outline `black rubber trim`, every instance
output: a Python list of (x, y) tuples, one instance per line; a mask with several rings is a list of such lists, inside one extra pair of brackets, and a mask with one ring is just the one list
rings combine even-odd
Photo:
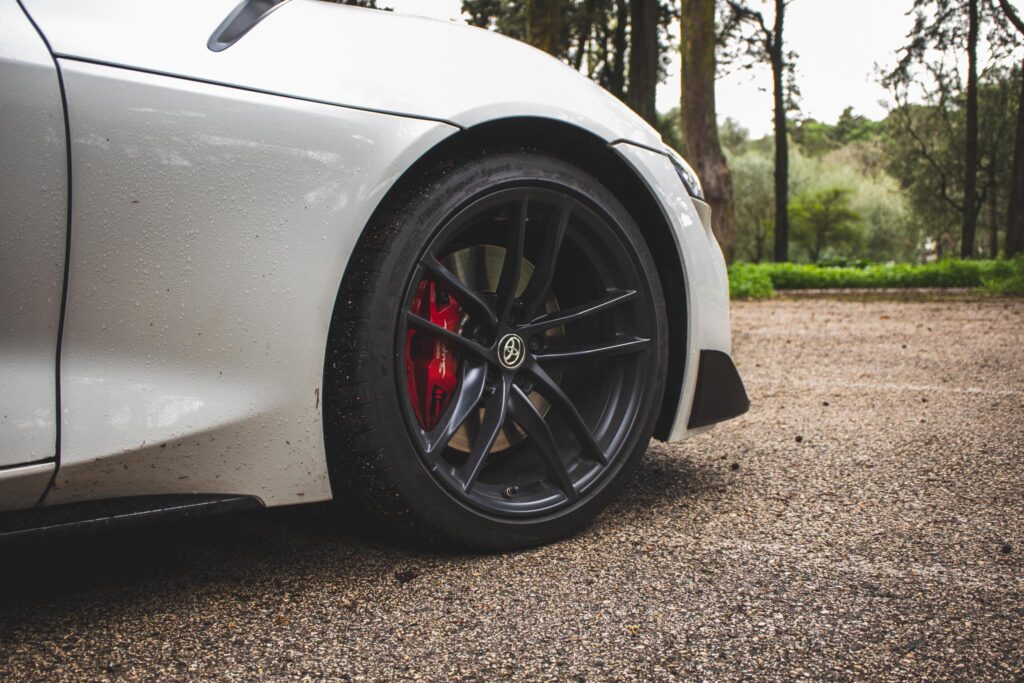
[(60, 466), (62, 437), (61, 368), (61, 355), (67, 305), (71, 248), (72, 210), (72, 150), (68, 104), (65, 86), (59, 63), (47, 38), (20, 0), (17, 0), (21, 10), (34, 28), (50, 54), (54, 64), (63, 111), (66, 153), (66, 189), (67, 190), (65, 248), (61, 302), (59, 314), (55, 358), (55, 450), (53, 459), (55, 467), (49, 482), (40, 497), (36, 505), (41, 505), (45, 497), (54, 484)]
[(693, 429), (718, 423), (742, 415), (749, 410), (750, 402), (739, 374), (730, 356), (722, 351), (701, 350), (695, 393), (688, 428)]
[(240, 4), (229, 14), (217, 28), (208, 40), (208, 47), (211, 51), (218, 52), (223, 51), (235, 43), (267, 16), (289, 0), (243, 0)]
[[(689, 339), (686, 290), (683, 285), (673, 284), (663, 288), (669, 322), (669, 337), (670, 349), (666, 372), (665, 392), (662, 401), (662, 405), (653, 435), (659, 440), (667, 441), (670, 437), (682, 399), (682, 394), (685, 381), (688, 343)], [(672, 303), (677, 303), (676, 310), (671, 309)], [(675, 321), (680, 321), (682, 325), (677, 325)], [(671, 405), (670, 409), (664, 408)]]
[(40, 459), (27, 462), (21, 462), (0, 466), (0, 472), (15, 471), (21, 469), (43, 464), (51, 464), (55, 463), (55, 457), (50, 457), (48, 458)]
[(622, 144), (626, 144), (647, 150), (665, 157), (671, 160), (672, 157), (666, 150), (657, 148), (646, 144), (623, 138), (617, 138), (607, 143), (610, 146), (614, 146)]
[(166, 495), (131, 497), (78, 503), (0, 513), (0, 545), (25, 541), (47, 540), (124, 528), (157, 521), (188, 519), (224, 513), (261, 508), (263, 504), (255, 497), (231, 495)]

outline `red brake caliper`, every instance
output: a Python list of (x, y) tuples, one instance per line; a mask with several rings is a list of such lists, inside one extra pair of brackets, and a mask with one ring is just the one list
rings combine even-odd
[[(408, 389), (418, 421), (425, 430), (432, 430), (446, 411), (458, 383), (458, 370), (457, 359), (449, 346), (429, 333), (410, 329), (406, 336), (406, 369)], [(450, 331), (457, 332), (460, 319), (460, 310), (457, 302), (433, 282), (424, 280), (419, 283), (411, 308), (412, 312)]]

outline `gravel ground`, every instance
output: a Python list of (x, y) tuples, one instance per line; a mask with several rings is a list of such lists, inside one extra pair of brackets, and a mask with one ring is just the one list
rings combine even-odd
[(748, 416), (681, 445), (652, 444), (645, 466), (623, 499), (580, 536), (551, 546), (504, 556), (453, 556), (403, 550), (338, 531), (322, 508), (281, 510), (111, 535), (94, 540), (4, 549), (0, 587), (0, 680), (536, 680), (815, 679), (1022, 680), (1024, 664), (1024, 301), (846, 301), (809, 299), (735, 305), (736, 355), (755, 406)]

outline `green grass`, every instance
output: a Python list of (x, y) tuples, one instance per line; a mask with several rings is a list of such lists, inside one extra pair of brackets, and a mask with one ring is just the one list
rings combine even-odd
[(870, 264), (851, 266), (826, 266), (788, 263), (734, 264), (729, 268), (730, 291), (733, 298), (764, 298), (773, 296), (776, 290), (827, 289), (842, 289), (978, 288), (989, 293), (1005, 295), (1024, 295), (1024, 256), (1009, 260), (948, 260), (922, 265), (901, 263), (895, 264)]

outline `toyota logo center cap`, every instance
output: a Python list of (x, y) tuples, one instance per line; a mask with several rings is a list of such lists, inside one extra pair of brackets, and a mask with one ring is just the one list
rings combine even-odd
[(510, 333), (503, 336), (500, 340), (497, 346), (497, 354), (500, 364), (504, 367), (510, 369), (514, 369), (520, 366), (525, 359), (525, 344), (522, 338), (518, 334)]

